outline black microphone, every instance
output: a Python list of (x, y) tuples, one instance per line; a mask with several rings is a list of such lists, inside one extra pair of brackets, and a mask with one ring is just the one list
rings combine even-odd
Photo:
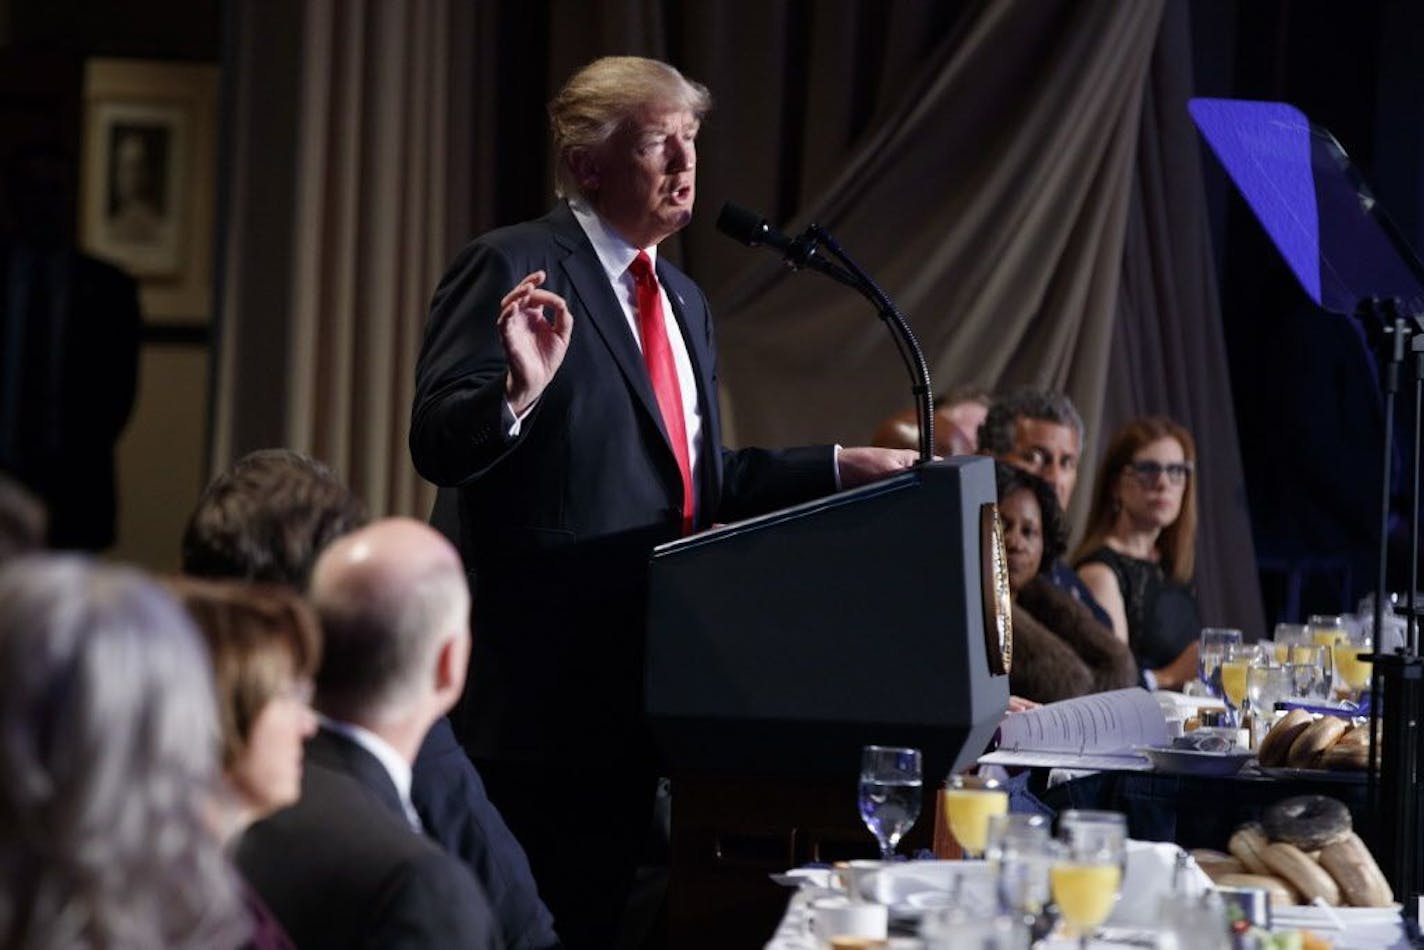
[(750, 247), (767, 246), (781, 252), (788, 267), (814, 270), (858, 291), (863, 287), (849, 272), (816, 254), (816, 243), (811, 231), (794, 239), (773, 227), (760, 214), (730, 202), (725, 202), (716, 222), (717, 230)]
[(716, 222), (717, 229), (733, 239), (750, 246), (766, 245), (785, 252), (792, 249), (792, 241), (788, 236), (773, 227), (760, 215), (755, 212), (731, 202), (725, 202)]

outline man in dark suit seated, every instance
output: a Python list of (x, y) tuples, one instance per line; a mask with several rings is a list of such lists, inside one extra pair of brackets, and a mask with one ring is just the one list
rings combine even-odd
[(240, 869), (299, 947), (371, 946), (502, 947), (496, 922), (480, 887), (467, 868), (421, 834), (421, 824), (410, 798), (412, 764), (430, 726), (448, 711), (463, 689), (470, 647), (468, 591), (459, 557), (447, 541), (426, 525), (407, 519), (388, 519), (356, 531), (331, 544), (317, 561), (310, 593), (325, 634), (324, 653), (317, 676), (315, 704), (323, 724), (306, 749), (302, 796), (298, 804), (254, 825), (242, 838), (235, 857)]
[[(290, 450), (270, 449), (250, 453), (212, 481), (194, 510), (183, 539), (183, 572), (193, 576), (242, 579), (285, 584), (305, 594), (315, 559), (329, 542), (367, 523), (366, 507), (323, 462)], [(411, 797), (427, 834), (468, 866), (482, 886), (497, 918), (504, 943), (511, 950), (545, 950), (559, 945), (549, 910), (540, 899), (525, 854), (485, 792), (481, 778), (456, 740), (447, 719), (442, 715), (428, 733), (414, 764)]]

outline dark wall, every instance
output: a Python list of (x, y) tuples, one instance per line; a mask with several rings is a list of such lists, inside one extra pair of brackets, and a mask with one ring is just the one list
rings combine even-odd
[[(1224, 326), (1248, 492), (1269, 616), (1346, 610), (1375, 584), (1383, 423), (1376, 369), (1359, 324), (1347, 316), (1325, 313), (1310, 302), (1212, 156), (1203, 161), (1215, 240)], [(1289, 102), (1336, 136), (1415, 247), (1422, 246), (1424, 133), (1417, 112), (1424, 85), (1424, 62), (1417, 55), (1417, 40), (1424, 35), (1424, 12), (1418, 4), (1377, 0), (1349, 5), (1288, 0), (1193, 0), (1197, 94)], [(1305, 581), (1302, 599), (1295, 606), (1286, 601), (1285, 577), (1294, 570)]]
[[(186, 61), (218, 62), (221, 50), (221, 1), (215, 0), (13, 0), (8, 3), (8, 32), (0, 38), (0, 162), (19, 149), (37, 144), (56, 146), (75, 157), (71, 188), (77, 193), (84, 60), (93, 56)], [(0, 197), (0, 220), (8, 220), (8, 210)]]

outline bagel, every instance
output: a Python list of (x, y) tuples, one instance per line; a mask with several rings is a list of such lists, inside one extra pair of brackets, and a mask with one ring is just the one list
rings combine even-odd
[(1279, 876), (1243, 873), (1229, 873), (1213, 879), (1214, 883), (1221, 886), (1259, 889), (1267, 892), (1270, 907), (1293, 906), (1302, 903), (1299, 892), (1286, 880)]
[(1274, 725), (1262, 741), (1258, 749), (1258, 761), (1262, 766), (1273, 767), (1284, 766), (1289, 752), (1295, 739), (1314, 722), (1312, 716), (1304, 710), (1297, 708), (1291, 710)]
[(1191, 856), (1201, 870), (1210, 878), (1220, 883), (1218, 879), (1222, 875), (1246, 873), (1245, 865), (1235, 856), (1218, 851), (1207, 849), (1196, 849), (1191, 852)]
[(1367, 847), (1355, 833), (1351, 832), (1343, 839), (1322, 849), (1319, 862), (1338, 884), (1346, 900), (1353, 906), (1372, 907), (1386, 907), (1393, 904), (1394, 896), (1389, 884)]
[(1367, 748), (1369, 743), (1369, 728), (1367, 722), (1351, 726), (1337, 741), (1334, 745), (1358, 746)]
[(1262, 853), (1262, 857), (1273, 875), (1283, 878), (1302, 895), (1304, 903), (1312, 903), (1318, 899), (1332, 906), (1339, 906), (1341, 899), (1340, 888), (1333, 877), (1299, 848), (1286, 842), (1277, 841), (1270, 844)]
[(1269, 842), (1260, 824), (1252, 822), (1241, 826), (1233, 834), (1228, 843), (1228, 849), (1245, 867), (1249, 873), (1264, 875), (1269, 874), (1270, 870), (1264, 861), (1262, 855)]
[(1336, 742), (1349, 726), (1345, 720), (1332, 716), (1325, 716), (1318, 720), (1303, 731), (1291, 745), (1287, 758), (1287, 765), (1296, 768), (1314, 768), (1316, 757)]
[(1319, 754), (1318, 764), (1325, 769), (1336, 770), (1365, 770), (1369, 764), (1369, 750), (1367, 745), (1349, 744), (1339, 742)]
[(1335, 799), (1318, 795), (1305, 795), (1285, 799), (1265, 808), (1262, 817), (1262, 824), (1266, 835), (1271, 841), (1288, 843), (1304, 851), (1316, 851), (1344, 839), (1352, 830), (1352, 821), (1349, 811), (1344, 804)]

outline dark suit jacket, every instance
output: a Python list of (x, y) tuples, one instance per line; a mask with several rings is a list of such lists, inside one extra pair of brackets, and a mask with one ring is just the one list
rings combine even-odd
[[(410, 444), (419, 473), (438, 484), (459, 487), (460, 548), (477, 577), (474, 653), (466, 699), (452, 718), (460, 738), (476, 757), (611, 766), (620, 756), (646, 753), (641, 714), (646, 562), (651, 548), (680, 534), (681, 481), (637, 344), (591, 243), (563, 204), (542, 219), (489, 233), (462, 250), (435, 293), (418, 368)], [(656, 269), (689, 349), (704, 423), (695, 480), (698, 528), (763, 512), (834, 491), (834, 468), (830, 446), (777, 452), (755, 449), (729, 451), (721, 448), (714, 336), (707, 302), (697, 285), (660, 256)], [(547, 289), (565, 298), (574, 317), (572, 339), (562, 365), (514, 439), (507, 439), (503, 422), (506, 364), (496, 325), (500, 300), (525, 274), (543, 269)]]
[(421, 747), (413, 768), (412, 800), (428, 834), (449, 853), (459, 858), (471, 870), (487, 897), (508, 950), (546, 950), (559, 945), (552, 915), (540, 897), (525, 851), (512, 834), (499, 811), (489, 799), (480, 775), (458, 742), (447, 719), (443, 716), (432, 728)]
[[(0, 241), (0, 411), (0, 421), (6, 413), (49, 414), (44, 426), (45, 444), (4, 445), (9, 439), (0, 439), (0, 467), (10, 472), (44, 500), (49, 510), (49, 541), (53, 547), (101, 550), (114, 542), (116, 513), (114, 448), (134, 405), (141, 321), (137, 285), (124, 271), (98, 259), (73, 251), (58, 251), (45, 258), (52, 282), (48, 295), (58, 324), (52, 331), (51, 396), (38, 405), (4, 406), (8, 391), (17, 399), (20, 368), (34, 353), (29, 341), (11, 356), (5, 353), (11, 339), (26, 338), (37, 329), (27, 325), (16, 337), (15, 321), (26, 322), (33, 318), (11, 308), (25, 292), (11, 285), (11, 254), (16, 253), (9, 242)], [(25, 280), (42, 280), (45, 272), (32, 267)]]
[(410, 827), (401, 810), (398, 792), (377, 759), (346, 738), (324, 729), (308, 744), (300, 803), (253, 825), (241, 838), (234, 856), (237, 866), (299, 948), (434, 948), (457, 947), (494, 948), (503, 946), (482, 890), (464, 866)]

